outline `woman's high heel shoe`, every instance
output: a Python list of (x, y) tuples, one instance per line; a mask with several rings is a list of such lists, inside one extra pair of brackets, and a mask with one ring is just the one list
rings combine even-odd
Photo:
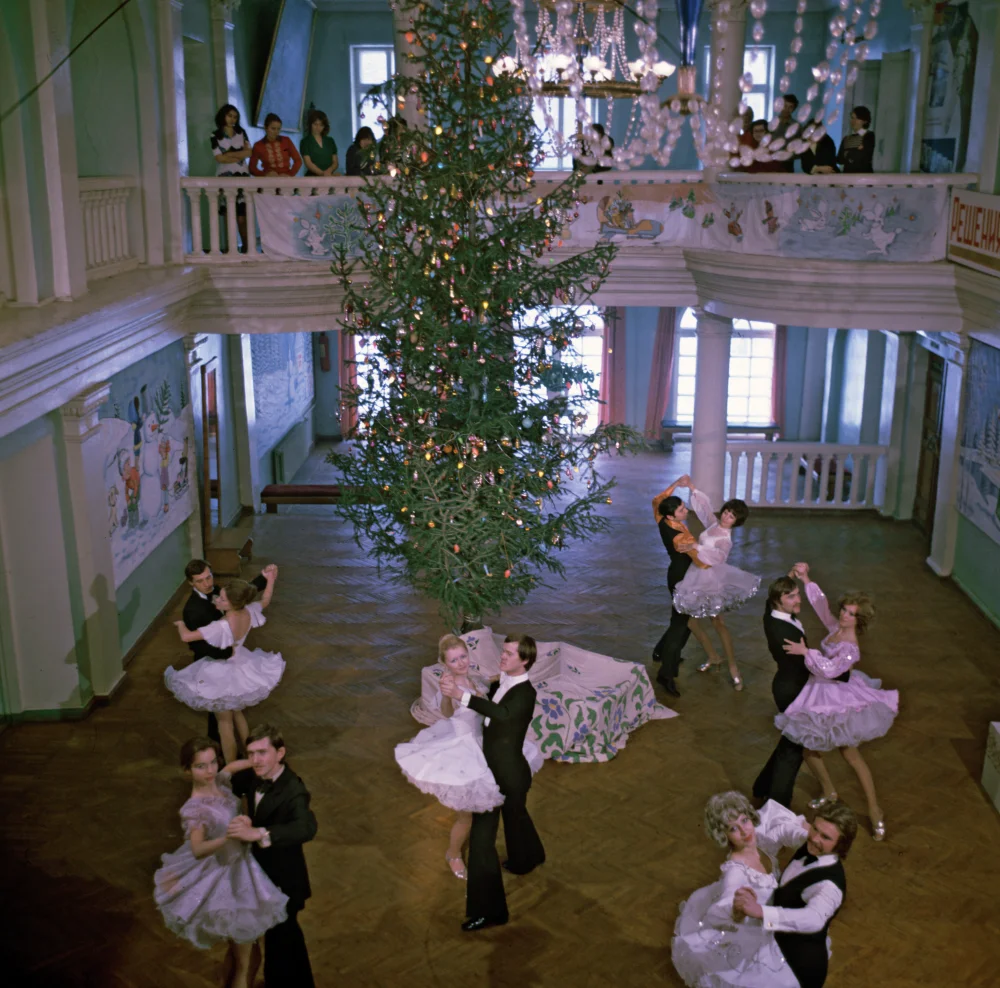
[(872, 837), (874, 841), (879, 842), (884, 841), (886, 834), (886, 830), (884, 818), (873, 819), (873, 828)]
[[(445, 858), (451, 872), (460, 880), (467, 880), (467, 873), (463, 859), (460, 857), (452, 858), (446, 854)], [(459, 866), (456, 870), (455, 863), (457, 862)]]
[(811, 809), (820, 809), (838, 799), (837, 792), (833, 792), (828, 795), (822, 795), (816, 799), (810, 800), (808, 804)]
[(716, 666), (721, 665), (721, 660), (716, 660), (714, 661), (710, 659), (697, 667), (697, 671), (704, 673)]
[(743, 691), (743, 682), (742, 678), (738, 675), (731, 675), (733, 686), (735, 691), (739, 692)]

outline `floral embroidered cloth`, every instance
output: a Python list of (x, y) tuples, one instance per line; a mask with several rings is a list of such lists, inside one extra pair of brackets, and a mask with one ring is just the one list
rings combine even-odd
[[(537, 691), (535, 714), (526, 737), (537, 744), (545, 758), (567, 762), (597, 762), (610, 760), (624, 747), (631, 732), (650, 720), (667, 719), (677, 716), (676, 712), (657, 702), (645, 666), (588, 651), (564, 642), (538, 642), (538, 659), (528, 674)], [(498, 677), (501, 637), (487, 628), (461, 636), (469, 646), (472, 670), (487, 679)], [(421, 670), (422, 694), (410, 709), (417, 722), (430, 725), (440, 718), (437, 687), (444, 667), (437, 663)]]

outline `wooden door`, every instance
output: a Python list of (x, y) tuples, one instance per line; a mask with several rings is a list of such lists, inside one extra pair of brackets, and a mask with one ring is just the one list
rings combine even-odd
[(921, 446), (916, 489), (913, 510), (913, 522), (929, 539), (932, 533), (936, 503), (936, 493), (940, 460), (945, 371), (945, 360), (935, 354), (929, 354), (926, 383), (926, 392), (921, 434)]

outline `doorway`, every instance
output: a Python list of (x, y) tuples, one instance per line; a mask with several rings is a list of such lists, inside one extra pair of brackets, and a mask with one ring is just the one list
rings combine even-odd
[(945, 371), (945, 359), (931, 352), (928, 356), (925, 399), (921, 431), (921, 444), (916, 489), (913, 508), (913, 522), (929, 541), (933, 528), (940, 461)]
[(210, 544), (214, 518), (215, 524), (221, 527), (221, 483), (217, 375), (217, 368), (209, 366), (215, 362), (214, 357), (201, 366), (202, 462), (203, 467), (201, 504), (203, 541), (206, 547)]

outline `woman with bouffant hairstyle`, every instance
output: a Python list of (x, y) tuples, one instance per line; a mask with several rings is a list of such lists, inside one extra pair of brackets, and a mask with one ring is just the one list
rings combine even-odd
[(898, 691), (881, 689), (881, 681), (870, 678), (855, 667), (860, 659), (859, 637), (869, 628), (875, 618), (875, 606), (869, 595), (861, 591), (841, 595), (834, 615), (822, 590), (810, 577), (808, 563), (795, 564), (791, 572), (804, 583), (807, 598), (828, 632), (818, 649), (809, 649), (804, 642), (785, 642), (785, 652), (803, 657), (811, 676), (794, 701), (775, 718), (775, 723), (785, 736), (804, 748), (804, 760), (823, 785), (823, 794), (809, 805), (821, 808), (838, 797), (821, 753), (837, 749), (856, 774), (865, 794), (871, 819), (873, 839), (883, 841), (886, 832), (883, 814), (878, 802), (872, 775), (858, 745), (886, 735), (898, 712)]
[(237, 758), (237, 738), (244, 743), (249, 730), (244, 711), (267, 697), (281, 679), (285, 666), (281, 654), (244, 648), (244, 642), (251, 628), (261, 626), (267, 621), (262, 612), (270, 603), (277, 575), (277, 566), (269, 565), (261, 572), (267, 583), (259, 602), (254, 602), (256, 587), (242, 580), (229, 581), (220, 593), (216, 606), (224, 617), (194, 631), (189, 631), (183, 621), (175, 622), (182, 640), (186, 642), (202, 640), (217, 648), (234, 648), (231, 657), (223, 661), (206, 658), (199, 659), (180, 671), (169, 666), (164, 675), (166, 685), (176, 698), (193, 709), (211, 711), (216, 714), (223, 751), (228, 763)]

